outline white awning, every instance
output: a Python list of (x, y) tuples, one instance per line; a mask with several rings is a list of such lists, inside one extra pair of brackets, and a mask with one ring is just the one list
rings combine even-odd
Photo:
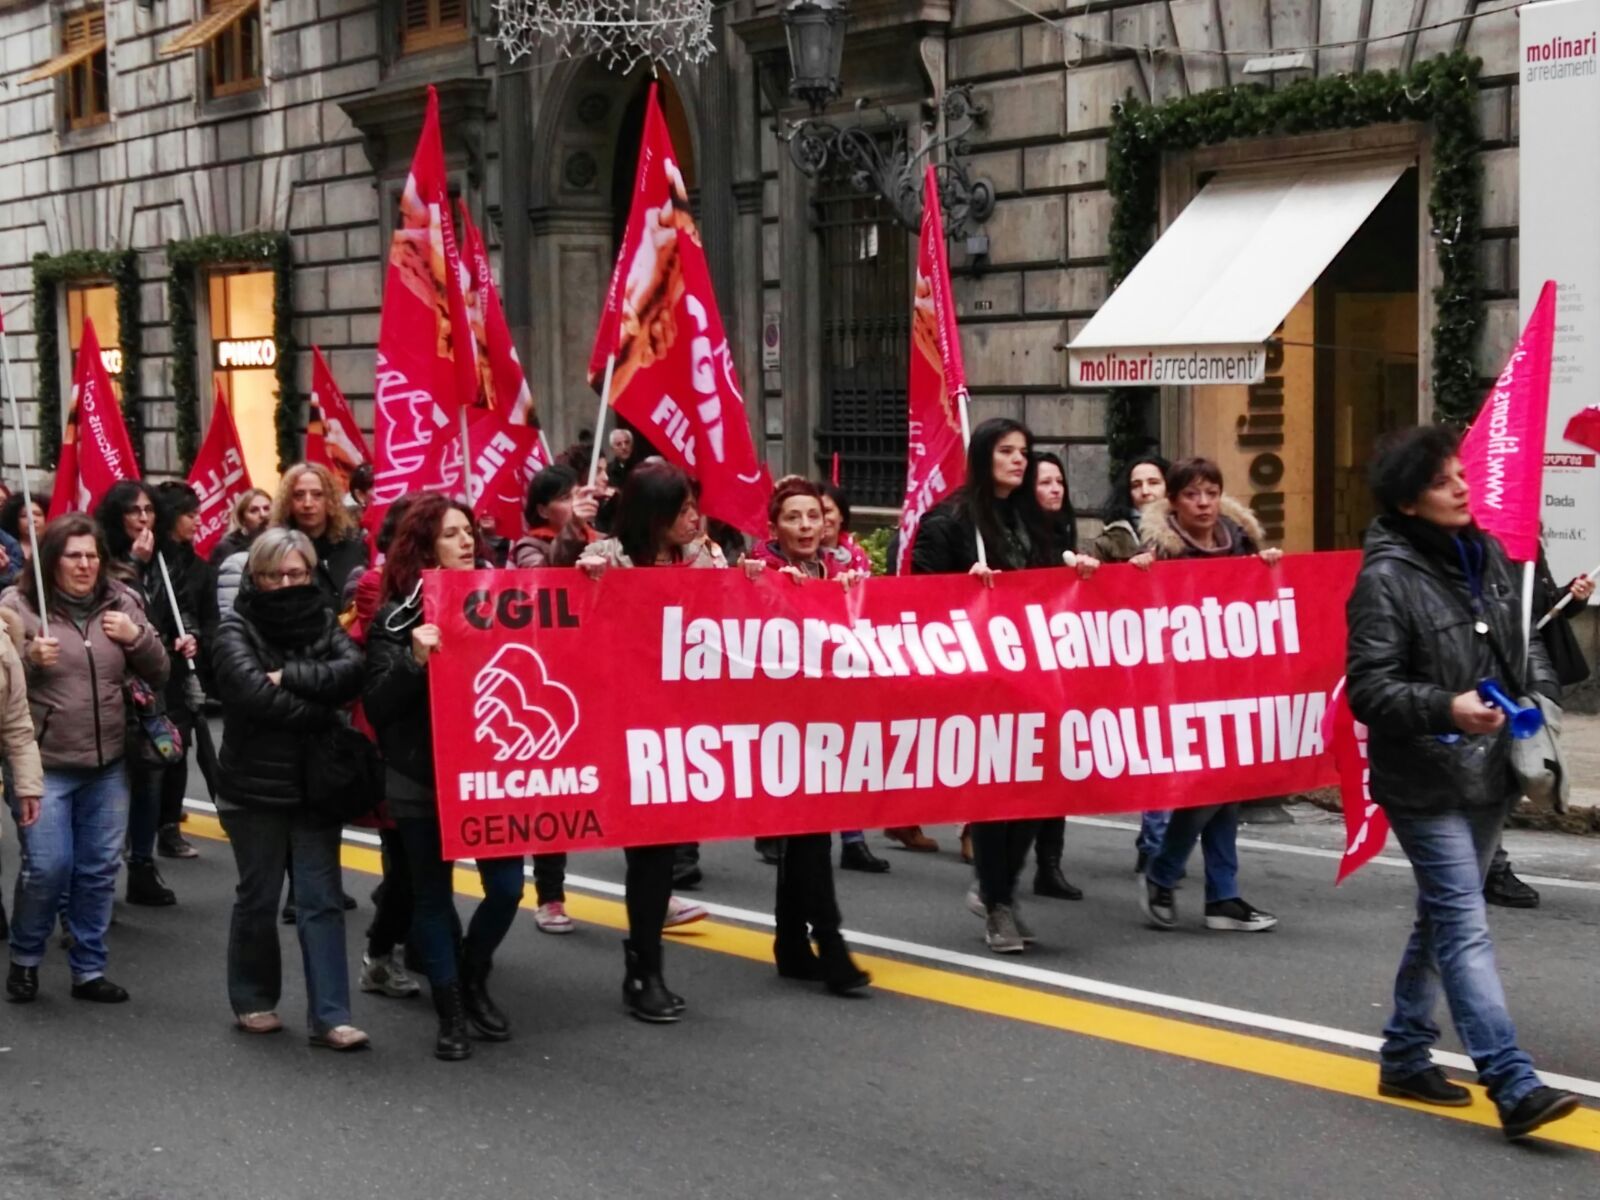
[(1074, 386), (1093, 387), (1255, 383), (1265, 377), (1265, 342), (1386, 195), (1410, 164), (1383, 162), (1214, 178), (1204, 186), (1069, 346), (1069, 378)]

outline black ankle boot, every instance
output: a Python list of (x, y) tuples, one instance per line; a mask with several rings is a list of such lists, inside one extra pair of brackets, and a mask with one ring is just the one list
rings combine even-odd
[(434, 1053), (436, 1058), (447, 1061), (460, 1061), (471, 1057), (472, 1051), (461, 982), (457, 981), (444, 986), (435, 985), (432, 990), (433, 1000), (439, 1023)]
[(489, 961), (477, 962), (469, 957), (463, 963), (461, 969), (461, 989), (466, 1016), (473, 1033), (485, 1041), (508, 1041), (512, 1036), (509, 1020), (503, 1011), (499, 1009), (487, 991), (486, 983), (491, 967)]
[(177, 904), (175, 893), (167, 887), (153, 861), (145, 862), (130, 860), (127, 866), (126, 899), (129, 904), (135, 905), (161, 907)]
[(824, 977), (822, 963), (814, 951), (808, 938), (802, 932), (797, 936), (780, 934), (773, 942), (773, 953), (778, 974), (784, 978), (806, 981), (821, 981)]
[(1059, 858), (1041, 858), (1038, 863), (1033, 885), (1034, 895), (1076, 901), (1083, 898), (1083, 892), (1067, 880), (1062, 872)]
[(36, 966), (23, 966), (12, 962), (9, 967), (6, 983), (6, 991), (9, 1002), (24, 1003), (32, 1002), (38, 994), (38, 970)]
[(632, 1015), (641, 1020), (653, 1023), (672, 1023), (680, 1019), (683, 1009), (682, 999), (673, 995), (666, 987), (661, 972), (661, 948), (658, 944), (647, 949), (635, 948), (632, 942), (624, 940), (626, 970), (623, 991), (625, 1004)]
[(841, 936), (836, 933), (829, 935), (817, 935), (818, 959), (822, 974), (822, 979), (829, 991), (842, 995), (862, 990), (871, 984), (871, 976), (853, 961)]

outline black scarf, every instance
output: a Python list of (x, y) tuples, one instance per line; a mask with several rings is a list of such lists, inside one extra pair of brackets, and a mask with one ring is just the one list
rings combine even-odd
[(269, 590), (260, 589), (247, 579), (240, 591), (236, 604), (237, 611), (256, 628), (268, 642), (281, 648), (298, 649), (312, 644), (325, 632), (330, 618), (322, 591), (312, 583)]
[(1422, 518), (1400, 514), (1386, 517), (1386, 523), (1436, 566), (1453, 576), (1463, 573), (1462, 547), (1466, 549), (1472, 561), (1481, 562), (1485, 553), (1484, 534), (1474, 523), (1456, 531)]

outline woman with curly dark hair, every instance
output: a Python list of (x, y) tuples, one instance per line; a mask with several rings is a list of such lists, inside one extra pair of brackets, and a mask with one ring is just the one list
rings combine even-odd
[(486, 1041), (509, 1041), (512, 1024), (486, 990), (494, 953), (510, 929), (524, 891), (523, 857), (477, 857), (477, 871), (485, 893), (461, 937), (454, 902), (454, 864), (443, 856), (435, 789), (428, 664), (441, 645), (440, 627), (422, 619), (421, 576), (425, 569), (473, 570), (479, 560), (472, 512), (466, 505), (436, 492), (418, 496), (395, 532), (383, 570), (380, 608), (367, 628), (367, 663), (362, 705), (386, 759), (386, 800), (400, 836), (412, 882), (413, 907), (410, 940), (430, 981), (438, 1022), (435, 1057), (452, 1061), (471, 1057), (470, 1035)]

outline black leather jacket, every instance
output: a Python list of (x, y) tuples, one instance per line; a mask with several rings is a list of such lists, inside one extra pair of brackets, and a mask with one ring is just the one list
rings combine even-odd
[(411, 646), (412, 629), (422, 620), (421, 605), (391, 601), (380, 608), (366, 629), (367, 653), (363, 701), (364, 714), (378, 736), (378, 744), (388, 767), (414, 782), (433, 789), (434, 775), (427, 671), (416, 663)]
[[(1461, 565), (1425, 552), (1402, 532), (1398, 521), (1382, 516), (1367, 531), (1363, 566), (1347, 605), (1347, 693), (1354, 716), (1369, 727), (1370, 793), (1383, 808), (1416, 816), (1507, 803), (1517, 787), (1510, 766), (1510, 734), (1505, 730), (1441, 743), (1438, 736), (1459, 733), (1450, 715), (1452, 699), (1487, 678), (1499, 678), (1515, 693), (1527, 694), (1520, 681), (1505, 681), (1487, 639), (1474, 631), (1470, 591)], [(1523, 654), (1518, 576), (1497, 541), (1485, 536), (1484, 614), (1512, 668), (1518, 668)], [(1535, 638), (1527, 669), (1527, 686), (1555, 699), (1560, 693), (1542, 644)]]
[[(308, 750), (315, 736), (331, 728), (341, 718), (340, 709), (359, 693), (362, 673), (361, 653), (330, 612), (326, 614), (326, 629), (310, 644), (288, 650), (273, 643), (237, 609), (219, 623), (212, 651), (212, 661), (224, 712), (224, 735), (219, 757), (221, 798), (243, 808), (282, 808), (303, 803)], [(281, 668), (282, 684), (273, 684), (266, 675)]]

